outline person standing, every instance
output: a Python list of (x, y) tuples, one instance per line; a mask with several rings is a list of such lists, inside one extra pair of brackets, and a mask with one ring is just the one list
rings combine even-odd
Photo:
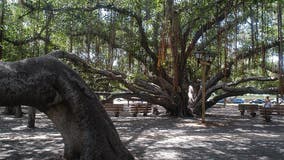
[(271, 120), (271, 115), (270, 117), (271, 112), (270, 107), (271, 109), (272, 104), (269, 98), (269, 96), (267, 96), (265, 100), (264, 107), (264, 117), (266, 122), (270, 122)]

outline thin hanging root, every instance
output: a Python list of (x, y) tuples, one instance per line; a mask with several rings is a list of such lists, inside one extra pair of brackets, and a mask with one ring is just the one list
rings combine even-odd
[(278, 61), (279, 71), (279, 81), (280, 85), (279, 83), (280, 92), (281, 96), (283, 96), (284, 90), (284, 83), (283, 85), (284, 81), (283, 68), (283, 53), (282, 42), (283, 38), (281, 37), (283, 37), (282, 28), (282, 7), (281, 2), (278, 2), (278, 24), (277, 22), (278, 28), (278, 36), (279, 44), (278, 51), (278, 55), (279, 59), (278, 57), (279, 63)]

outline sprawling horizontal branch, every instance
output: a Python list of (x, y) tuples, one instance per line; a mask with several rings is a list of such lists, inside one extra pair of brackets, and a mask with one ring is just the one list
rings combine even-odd
[(227, 86), (235, 86), (240, 84), (243, 83), (251, 81), (266, 82), (270, 81), (274, 81), (278, 80), (278, 77), (246, 77), (248, 78), (244, 78), (235, 82), (233, 82), (227, 83)]
[(253, 87), (235, 88), (234, 88), (227, 87), (223, 88), (226, 92), (223, 94), (217, 96), (212, 99), (211, 100), (207, 102), (208, 106), (211, 106), (215, 104), (220, 100), (225, 98), (235, 96), (239, 96), (250, 93), (251, 94), (278, 94), (279, 92), (279, 91), (278, 87), (275, 87), (263, 89), (257, 89)]
[(121, 47), (123, 46), (117, 43), (118, 42), (113, 42), (110, 38), (109, 34), (102, 32), (98, 30), (92, 30), (92, 32), (86, 31), (73, 32), (69, 34), (69, 35), (73, 37), (86, 36), (86, 35), (91, 36), (97, 36), (104, 41), (109, 44), (112, 43), (112, 47), (115, 48), (120, 48), (125, 50), (126, 49)]
[(125, 75), (121, 73), (109, 71), (107, 70), (98, 70), (93, 67), (85, 61), (79, 57), (74, 54), (70, 54), (66, 52), (62, 51), (53, 51), (55, 52), (51, 52), (49, 55), (59, 58), (65, 58), (75, 64), (75, 65), (83, 67), (86, 71), (93, 73), (102, 75), (110, 78), (113, 80), (119, 81), (121, 83), (131, 90), (136, 90), (134, 86), (129, 84), (125, 79)]
[[(212, 99), (208, 101), (206, 101), (206, 109), (210, 108), (212, 106), (218, 102), (220, 100), (229, 97), (235, 96), (239, 96), (250, 93), (251, 94), (276, 94), (280, 91), (279, 90), (277, 87), (262, 89), (257, 89), (253, 87), (234, 88), (229, 87), (223, 87), (223, 88), (226, 92), (223, 94), (216, 96)], [(199, 106), (194, 108), (194, 113), (199, 114), (201, 111), (201, 107)], [(201, 105), (200, 103), (199, 105)]]
[(220, 84), (215, 85), (212, 87), (211, 87), (207, 90), (207, 94), (212, 94), (214, 92), (227, 86), (229, 87), (233, 87), (243, 83), (254, 81), (257, 82), (263, 82), (274, 81), (278, 80), (278, 77), (247, 77), (249, 78), (244, 78), (235, 82), (220, 83)]
[[(168, 97), (164, 96), (160, 96), (145, 94), (143, 92), (137, 93), (130, 92), (126, 92), (124, 93), (112, 93), (108, 96), (107, 97), (106, 102), (110, 101), (116, 98), (124, 98), (130, 100), (134, 100), (134, 98), (140, 98), (136, 100), (145, 100), (154, 104), (158, 104), (164, 106), (169, 106), (169, 104)], [(141, 98), (142, 97), (144, 98)], [(174, 104), (173, 105), (174, 107)]]
[[(79, 57), (73, 54), (70, 54), (66, 52), (62, 51), (55, 51), (49, 54), (50, 55), (59, 58), (65, 58), (75, 64), (75, 65), (83, 67), (88, 72), (105, 76), (109, 78), (113, 81), (117, 81), (122, 84), (131, 91), (132, 94), (144, 100), (153, 102), (154, 103), (162, 105), (169, 104), (174, 104), (169, 95), (166, 94), (169, 93), (164, 91), (164, 90), (154, 83), (140, 79), (136, 79), (132, 82), (127, 81), (126, 76), (125, 74), (120, 73), (116, 71), (102, 70), (98, 70), (93, 67), (85, 61)], [(167, 83), (165, 81), (161, 82), (161, 79), (155, 81), (162, 83)], [(110, 97), (108, 98), (114, 98), (112, 97), (114, 96)]]
[[(223, 90), (230, 94), (236, 94), (241, 95), (249, 93), (254, 94), (277, 94), (279, 91), (278, 87), (269, 88), (263, 89), (258, 89), (254, 87), (250, 87), (236, 88), (227, 87), (223, 87)], [(233, 92), (235, 93), (230, 93)]]
[(4, 37), (4, 40), (7, 41), (7, 42), (12, 44), (16, 46), (19, 46), (34, 42), (34, 41), (41, 40), (46, 42), (50, 42), (50, 39), (43, 37), (39, 34), (36, 35), (36, 36), (25, 38), (27, 39), (19, 40), (12, 40), (7, 37)]
[[(216, 92), (218, 90), (223, 90), (224, 92), (224, 94), (219, 95), (214, 97), (214, 98), (209, 101), (206, 102), (208, 108), (209, 108), (215, 104), (220, 100), (226, 98), (226, 97), (237, 96), (249, 93), (254, 94), (277, 94), (279, 91), (280, 90), (276, 88), (278, 87), (272, 88), (263, 89), (259, 89), (252, 87), (248, 87), (238, 88), (234, 87), (243, 83), (254, 81), (261, 82), (266, 82), (277, 81), (278, 79), (278, 77), (247, 77), (249, 78), (244, 78), (235, 82), (219, 83), (221, 84), (214, 85), (206, 90), (206, 100), (214, 92)], [(199, 93), (197, 97), (195, 105), (194, 112), (197, 113), (200, 111), (201, 101), (201, 93)]]

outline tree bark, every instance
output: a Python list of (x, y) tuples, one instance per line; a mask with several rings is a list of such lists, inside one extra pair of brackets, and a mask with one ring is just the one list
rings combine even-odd
[(18, 106), (14, 106), (15, 112), (15, 117), (17, 118), (21, 118), (23, 114), (22, 111), (21, 105), (16, 105)]
[(41, 57), (33, 58), (11, 63), (0, 63), (0, 105), (23, 105), (32, 106), (45, 113), (52, 121), (62, 136), (65, 145), (64, 152), (64, 158), (72, 160), (76, 159), (85, 160), (110, 160), (108, 159), (125, 160), (134, 159), (128, 150), (124, 147), (112, 122), (97, 97), (85, 83), (78, 74), (52, 56), (43, 56)]
[(33, 107), (29, 107), (28, 110), (28, 123), (27, 127), (31, 128), (35, 128), (35, 123), (36, 109)]
[(22, 112), (21, 105), (17, 105), (15, 106), (5, 106), (5, 109), (3, 113), (7, 115), (15, 115), (16, 118), (21, 118), (22, 116)]
[(6, 115), (14, 115), (15, 113), (14, 106), (5, 106), (4, 112), (2, 112)]

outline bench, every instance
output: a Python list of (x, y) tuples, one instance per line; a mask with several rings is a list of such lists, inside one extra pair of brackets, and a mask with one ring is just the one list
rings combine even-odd
[(284, 115), (284, 105), (280, 105), (278, 103), (277, 105), (273, 105), (272, 108), (273, 109), (272, 113), (276, 113), (278, 115)]
[[(284, 115), (284, 105), (272, 105), (272, 107), (270, 108), (266, 108), (267, 111), (270, 112), (270, 115)], [(263, 106), (262, 106), (260, 107), (259, 108), (260, 114), (263, 115), (264, 115), (265, 110)]]
[(138, 113), (143, 113), (143, 116), (147, 116), (147, 112), (148, 113), (152, 111), (152, 108), (150, 104), (141, 103), (137, 103), (137, 104), (130, 105), (130, 110), (129, 110), (133, 117), (137, 117)]
[(123, 104), (115, 104), (111, 103), (108, 103), (104, 104), (104, 106), (105, 110), (109, 113), (114, 113), (115, 118), (116, 117), (119, 117), (119, 113), (123, 111)]
[(255, 117), (256, 115), (256, 111), (258, 110), (259, 106), (256, 104), (239, 104), (238, 107), (239, 111), (240, 109), (241, 116), (245, 116), (244, 115), (246, 109), (248, 113), (249, 112), (252, 117)]
[(264, 108), (263, 106), (259, 107), (260, 116), (261, 114), (265, 119), (267, 122), (271, 121), (271, 115), (284, 115), (284, 105), (281, 105), (278, 104), (274, 105), (270, 108)]

